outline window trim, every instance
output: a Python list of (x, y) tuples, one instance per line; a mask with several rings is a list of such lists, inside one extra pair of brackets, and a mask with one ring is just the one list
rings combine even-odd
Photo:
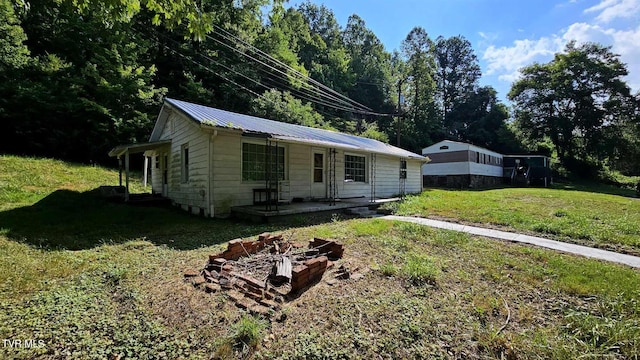
[[(343, 165), (344, 171), (344, 182), (347, 183), (359, 183), (361, 184), (368, 183), (368, 165), (367, 156), (362, 154), (353, 153), (345, 152), (343, 157), (344, 161)], [(364, 172), (364, 179), (361, 181), (353, 179), (347, 179), (347, 156), (355, 157), (364, 159), (364, 168), (363, 166)]]

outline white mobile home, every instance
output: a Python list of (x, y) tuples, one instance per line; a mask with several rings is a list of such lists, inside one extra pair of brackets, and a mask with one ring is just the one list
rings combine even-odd
[(420, 192), (422, 188), (421, 166), (425, 158), (417, 154), (374, 140), (337, 132), (285, 123), (231, 112), (172, 99), (165, 100), (148, 143), (118, 146), (109, 154), (127, 160), (130, 153), (143, 152), (151, 161), (151, 181), (153, 192), (168, 198), (176, 205), (191, 212), (213, 217), (229, 213), (232, 207), (276, 201), (300, 201), (362, 197), (377, 198)]
[(428, 156), (431, 161), (422, 166), (423, 182), (425, 186), (431, 186), (461, 188), (474, 188), (497, 185), (502, 183), (503, 171), (503, 155), (484, 148), (465, 143), (446, 140), (422, 149), (422, 156)]

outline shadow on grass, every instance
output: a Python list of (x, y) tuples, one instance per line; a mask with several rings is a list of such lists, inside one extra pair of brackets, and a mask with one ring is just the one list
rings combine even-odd
[(223, 243), (235, 238), (252, 236), (265, 231), (280, 231), (288, 228), (287, 224), (251, 224), (228, 220), (204, 218), (190, 215), (182, 210), (170, 206), (158, 207), (140, 207), (111, 202), (101, 197), (96, 189), (82, 193), (66, 190), (57, 190), (31, 206), (23, 207), (0, 212), (0, 233), (12, 240), (50, 249), (83, 250), (104, 244), (119, 243), (137, 239), (143, 239), (158, 245), (163, 244), (175, 249), (186, 250)]

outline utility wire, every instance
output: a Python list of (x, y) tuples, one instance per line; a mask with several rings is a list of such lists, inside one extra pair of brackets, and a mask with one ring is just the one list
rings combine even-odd
[[(200, 52), (197, 52), (198, 55), (211, 62), (221, 67), (230, 72), (232, 72), (241, 77), (251, 82), (268, 90), (275, 88), (272, 86), (268, 86), (259, 81), (231, 68), (224, 64), (215, 60), (209, 56), (205, 55)], [(338, 110), (354, 112), (353, 108), (349, 108), (328, 103), (317, 97), (309, 97), (304, 93), (286, 84), (285, 86), (291, 90), (298, 93), (297, 97), (328, 107), (333, 108)], [(171, 39), (164, 35), (158, 34), (165, 39), (178, 45), (181, 44), (175, 40)], [(272, 78), (272, 79), (281, 83), (282, 82), (277, 79)], [(266, 72), (266, 74), (271, 75), (270, 73)], [(328, 116), (325, 112), (324, 114)], [(202, 64), (199, 65), (203, 66)]]
[[(326, 93), (330, 94), (334, 101), (338, 101), (360, 108), (356, 111), (363, 110), (362, 113), (369, 112), (376, 115), (388, 116), (393, 114), (383, 114), (375, 113), (369, 108), (345, 96), (308, 76), (303, 74), (297, 70), (270, 55), (241, 39), (230, 33), (219, 26), (214, 24), (214, 27), (220, 31), (218, 34), (228, 40), (242, 43), (252, 51), (257, 54), (258, 54), (276, 64), (288, 69), (303, 79), (316, 85)], [(235, 51), (240, 53), (273, 69), (285, 75), (290, 75), (274, 68), (274, 67), (254, 58), (251, 56), (219, 40), (207, 35), (207, 37), (228, 47)]]
[(255, 53), (260, 55), (274, 63), (288, 69), (302, 78), (335, 95), (363, 109), (371, 111), (371, 109), (347, 97), (321, 83), (302, 73), (272, 56), (259, 49), (253, 45), (236, 36), (218, 25), (214, 24), (214, 27), (220, 31), (216, 34), (222, 35), (225, 39), (237, 42), (242, 44), (251, 50)]
[[(285, 76), (289, 76), (289, 74), (266, 63), (265, 62), (255, 58), (248, 54), (220, 40), (207, 35), (211, 39), (228, 48), (258, 63), (275, 71), (280, 74)], [(340, 102), (348, 106), (352, 106), (352, 105), (334, 96), (329, 96), (329, 100)], [(359, 111), (361, 110), (352, 107), (352, 111)]]
[[(176, 50), (171, 48), (166, 45), (161, 43), (156, 39), (150, 39), (160, 46), (161, 46), (172, 53), (201, 67), (217, 76), (242, 89), (250, 93), (255, 96), (259, 97), (279, 108), (280, 108), (282, 104), (274, 101), (265, 96), (254, 91), (214, 71), (208, 67), (188, 56), (183, 54)], [(214, 62), (228, 70), (233, 72), (244, 77), (249, 80), (268, 89), (272, 89), (271, 88), (254, 80), (243, 75), (234, 70), (229, 68), (224, 65), (214, 61)], [(328, 118), (335, 117), (321, 110), (315, 109), (313, 110), (320, 113)], [(169, 40), (175, 41), (176, 40), (168, 39)]]

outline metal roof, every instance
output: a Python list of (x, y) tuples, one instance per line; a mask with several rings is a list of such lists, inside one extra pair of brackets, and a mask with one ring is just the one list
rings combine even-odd
[(246, 115), (195, 104), (174, 99), (166, 98), (164, 102), (181, 111), (189, 117), (201, 124), (221, 128), (236, 129), (248, 133), (265, 134), (276, 140), (305, 143), (338, 148), (392, 155), (400, 157), (427, 160), (422, 156), (414, 153), (376, 140), (323, 129), (313, 128)]

